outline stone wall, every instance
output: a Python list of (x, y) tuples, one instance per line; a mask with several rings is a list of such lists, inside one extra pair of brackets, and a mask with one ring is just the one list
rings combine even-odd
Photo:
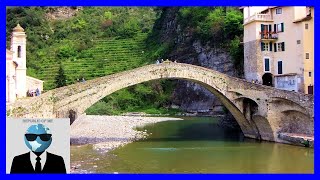
[[(249, 81), (257, 79), (259, 79), (258, 74), (257, 76), (258, 71), (257, 73), (258, 66), (257, 47), (259, 44), (259, 42), (257, 41), (249, 41), (251, 42), (244, 43), (244, 71), (245, 79)], [(261, 64), (258, 65), (261, 66)]]

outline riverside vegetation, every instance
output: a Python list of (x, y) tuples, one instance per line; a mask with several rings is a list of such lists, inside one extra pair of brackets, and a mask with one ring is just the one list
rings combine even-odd
[[(45, 91), (58, 87), (75, 83), (83, 78), (87, 80), (131, 69), (152, 63), (161, 58), (166, 59), (168, 54), (174, 51), (174, 41), (161, 43), (159, 26), (165, 17), (163, 13), (166, 8), (144, 7), (7, 7), (7, 19), (6, 34), (8, 45), (12, 29), (18, 22), (24, 28), (27, 34), (27, 74), (45, 81), (44, 86)], [(240, 38), (242, 34), (242, 14), (238, 9), (229, 7), (208, 7), (184, 8), (178, 10), (178, 20), (185, 32), (192, 34), (192, 38), (200, 40), (204, 44), (215, 44), (228, 50), (234, 61), (235, 67), (242, 68), (242, 56), (243, 50), (240, 44)], [(121, 114), (125, 112), (144, 112), (150, 114), (175, 114), (181, 110), (170, 108), (172, 95), (176, 82), (172, 80), (160, 80), (140, 84), (118, 91), (104, 98), (88, 109), (86, 114)]]

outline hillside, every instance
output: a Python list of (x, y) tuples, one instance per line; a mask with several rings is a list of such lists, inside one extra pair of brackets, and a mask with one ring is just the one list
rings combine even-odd
[(145, 41), (147, 34), (152, 28), (156, 15), (152, 8), (130, 8), (124, 7), (120, 8), (96, 7), (72, 7), (68, 8), (64, 7), (55, 8), (51, 7), (16, 7), (7, 9), (7, 42), (9, 42), (10, 34), (13, 27), (19, 22), (25, 29), (28, 37), (27, 52), (27, 74), (45, 81), (44, 84), (44, 90), (49, 90), (56, 87), (55, 80), (61, 63), (67, 77), (67, 84), (71, 84), (81, 78), (90, 79), (137, 67), (143, 65), (145, 61), (144, 50), (145, 52)]
[[(12, 29), (18, 22), (24, 28), (27, 34), (27, 74), (45, 81), (44, 86), (45, 91), (58, 87), (74, 83), (83, 78), (87, 80), (138, 67), (150, 63), (154, 63), (156, 59), (175, 59), (181, 62), (207, 67), (221, 72), (240, 77), (242, 73), (243, 49), (240, 45), (240, 38), (242, 34), (242, 14), (237, 8), (227, 7), (177, 7), (173, 8), (163, 7), (159, 8), (143, 7), (7, 7), (7, 48), (10, 41), (10, 34)], [(117, 114), (137, 111), (151, 113), (174, 113), (181, 110), (188, 112), (202, 112), (221, 106), (213, 95), (198, 85), (187, 81), (165, 80), (159, 80), (140, 84), (118, 91), (104, 98), (88, 109), (87, 114)]]
[[(87, 80), (111, 74), (138, 67), (145, 63), (145, 58), (144, 54), (145, 48), (144, 41), (147, 36), (147, 33), (139, 33), (133, 38), (122, 39), (110, 38), (102, 40), (93, 40), (93, 47), (84, 50), (76, 56), (61, 61), (62, 66), (64, 69), (67, 79), (67, 84), (71, 84), (76, 82), (79, 78), (80, 80), (83, 78)], [(58, 75), (59, 63), (55, 63), (54, 59), (49, 59), (49, 61), (40, 62), (38, 66), (39, 68), (36, 75), (39, 78), (45, 81), (44, 89), (51, 89), (55, 88), (55, 77)]]

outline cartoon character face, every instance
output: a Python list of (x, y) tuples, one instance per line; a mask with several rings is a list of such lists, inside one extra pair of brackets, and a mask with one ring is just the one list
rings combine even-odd
[(27, 130), (25, 134), (24, 139), (26, 145), (31, 151), (36, 152), (44, 152), (51, 144), (52, 140), (51, 133), (49, 128), (42, 124), (38, 124), (34, 125), (31, 125)]

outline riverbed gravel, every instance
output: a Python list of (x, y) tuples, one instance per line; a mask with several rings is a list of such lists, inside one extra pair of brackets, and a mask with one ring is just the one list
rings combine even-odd
[(181, 118), (163, 117), (148, 117), (126, 116), (105, 116), (89, 115), (85, 115), (78, 118), (71, 126), (70, 138), (71, 145), (75, 145), (92, 144), (94, 149), (102, 152), (107, 152), (118, 147), (122, 146), (139, 139), (145, 138), (148, 136), (148, 132), (144, 131), (139, 131), (135, 130), (135, 127), (142, 127), (149, 124), (165, 121), (174, 120), (182, 120)]

